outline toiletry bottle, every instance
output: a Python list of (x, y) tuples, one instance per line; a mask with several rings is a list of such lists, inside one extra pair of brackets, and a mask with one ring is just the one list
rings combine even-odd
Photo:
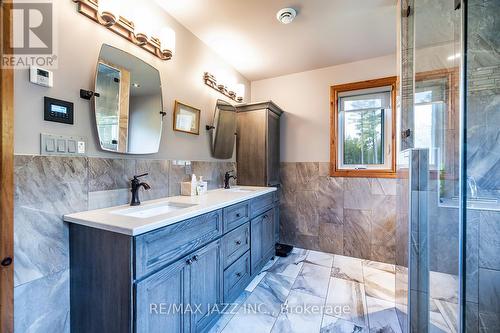
[(197, 179), (195, 174), (192, 174), (191, 181), (191, 195), (196, 195), (197, 193), (196, 188), (197, 190)]

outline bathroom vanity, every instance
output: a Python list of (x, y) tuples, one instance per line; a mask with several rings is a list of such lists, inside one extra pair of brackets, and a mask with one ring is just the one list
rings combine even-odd
[(71, 332), (134, 332), (138, 333), (169, 332), (203, 332), (210, 328), (220, 315), (224, 303), (230, 303), (238, 297), (251, 280), (274, 254), (279, 218), (276, 188), (240, 187), (227, 190), (215, 190), (199, 197), (173, 197), (146, 202), (137, 207), (122, 206), (67, 215), (63, 218), (70, 223)]

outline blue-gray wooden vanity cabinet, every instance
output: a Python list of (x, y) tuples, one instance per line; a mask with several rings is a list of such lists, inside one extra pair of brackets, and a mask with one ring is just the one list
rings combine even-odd
[(110, 333), (203, 332), (209, 329), (219, 317), (224, 304), (234, 301), (270, 258), (274, 256), (274, 247), (278, 235), (279, 213), (277, 192), (271, 192), (252, 199), (136, 236), (131, 236), (70, 223), (71, 332), (105, 332)]

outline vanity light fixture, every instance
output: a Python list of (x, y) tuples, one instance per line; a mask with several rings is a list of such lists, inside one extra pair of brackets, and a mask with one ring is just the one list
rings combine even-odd
[(203, 78), (206, 85), (214, 89), (233, 100), (240, 103), (243, 102), (244, 90), (245, 89), (243, 84), (233, 84), (229, 86), (222, 82), (218, 82), (215, 76), (209, 72), (205, 72)]
[[(151, 36), (149, 31), (140, 31), (140, 23), (138, 30), (135, 23), (129, 20), (120, 15), (120, 8), (123, 4), (118, 0), (71, 0), (78, 4), (78, 12), (100, 24), (159, 58), (163, 60), (170, 60), (173, 56), (175, 45), (175, 32), (169, 28), (164, 28), (161, 33), (162, 37), (159, 38)], [(170, 31), (164, 35), (163, 31), (166, 30)], [(149, 24), (149, 21), (144, 24)]]

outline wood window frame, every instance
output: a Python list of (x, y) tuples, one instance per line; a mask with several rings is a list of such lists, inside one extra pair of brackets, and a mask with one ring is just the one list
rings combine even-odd
[[(0, 120), (0, 180), (2, 191), (0, 198), (0, 312), (0, 332), (13, 332), (14, 322), (13, 318), (14, 306), (13, 296), (14, 294), (14, 252), (13, 212), (14, 186), (13, 176), (14, 154), (13, 129), (14, 115), (13, 104), (14, 88), (13, 84), (14, 76), (14, 69), (4, 67), (0, 61), (0, 103), (1, 107)], [(12, 0), (0, 2), (0, 25), (2, 32), (0, 39), (0, 56), (13, 54), (11, 47), (12, 31)]]
[[(350, 177), (373, 178), (396, 178), (396, 96), (397, 76), (388, 77), (332, 86), (330, 88), (330, 176), (335, 177)], [(392, 115), (391, 119), (392, 125), (391, 142), (391, 168), (378, 170), (376, 169), (357, 170), (338, 169), (338, 121), (339, 111), (338, 107), (339, 93), (372, 88), (386, 87), (391, 86), (391, 109)]]

